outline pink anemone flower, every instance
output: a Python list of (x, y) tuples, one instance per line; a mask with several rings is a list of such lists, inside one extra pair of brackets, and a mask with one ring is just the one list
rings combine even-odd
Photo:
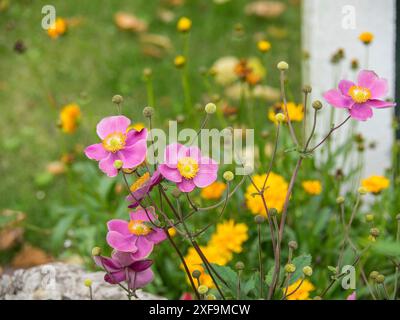
[(133, 203), (129, 205), (129, 208), (134, 208), (140, 205), (140, 203), (153, 188), (155, 186), (159, 184), (162, 180), (162, 176), (158, 170), (156, 170), (151, 177), (149, 172), (144, 173), (141, 177), (136, 180), (130, 187), (130, 194), (126, 198), (127, 202), (128, 201)]
[(190, 147), (187, 147), (181, 144), (176, 143), (167, 145), (164, 156), (164, 163), (159, 165), (159, 170), (164, 177), (165, 178), (177, 184), (178, 188), (183, 192), (191, 192), (195, 187), (204, 188), (211, 184), (217, 179), (218, 165), (214, 160), (207, 157), (203, 157), (199, 148), (194, 146)]
[(117, 284), (124, 281), (128, 281), (128, 289), (134, 290), (142, 288), (151, 282), (154, 278), (153, 272), (150, 268), (152, 264), (152, 260), (144, 259), (146, 260), (135, 260), (130, 253), (114, 251), (111, 256), (111, 258), (102, 256), (95, 256), (93, 257), (96, 264), (107, 272), (103, 279), (110, 284)]
[(134, 259), (139, 260), (147, 257), (153, 249), (154, 245), (159, 243), (166, 239), (166, 235), (163, 229), (155, 227), (152, 223), (156, 223), (156, 217), (153, 206), (145, 209), (139, 207), (130, 213), (130, 222), (119, 219), (115, 219), (111, 220), (107, 223), (108, 231), (106, 239), (108, 244), (114, 249), (118, 251), (131, 253)]
[(97, 125), (97, 134), (102, 141), (101, 143), (94, 144), (89, 146), (85, 149), (85, 153), (88, 158), (99, 161), (99, 168), (110, 177), (114, 177), (118, 174), (118, 170), (114, 166), (114, 162), (118, 160), (122, 161), (122, 168), (132, 168), (137, 166), (142, 163), (145, 159), (147, 151), (147, 146), (146, 142), (147, 136), (147, 131), (145, 128), (140, 131), (133, 129), (127, 130), (131, 122), (126, 116), (113, 116), (102, 119)]
[(324, 93), (323, 96), (328, 103), (337, 108), (343, 108), (348, 109), (351, 117), (357, 120), (365, 121), (373, 116), (372, 108), (382, 108), (395, 107), (395, 103), (382, 100), (382, 98), (387, 94), (388, 88), (387, 80), (377, 76), (375, 72), (367, 70), (361, 70), (358, 75), (357, 83), (347, 80), (342, 80), (339, 82), (338, 89), (332, 89)]

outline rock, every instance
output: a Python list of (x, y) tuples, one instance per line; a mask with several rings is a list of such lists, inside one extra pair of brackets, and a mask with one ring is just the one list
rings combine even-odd
[[(28, 269), (20, 269), (15, 271), (10, 275), (5, 274), (0, 277), (0, 300), (86, 300), (90, 299), (89, 288), (84, 285), (84, 279), (92, 279), (93, 299), (98, 300), (126, 300), (127, 297), (123, 289), (116, 285), (110, 285), (103, 280), (104, 272), (88, 272), (84, 270), (82, 266), (78, 265), (59, 263), (51, 263)], [(147, 293), (141, 290), (137, 290), (136, 294), (140, 300), (159, 300), (164, 298)]]

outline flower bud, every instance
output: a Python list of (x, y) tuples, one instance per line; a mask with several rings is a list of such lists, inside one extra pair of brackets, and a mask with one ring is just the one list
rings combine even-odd
[(190, 31), (192, 25), (192, 21), (189, 18), (185, 17), (181, 17), (178, 21), (177, 26), (177, 30), (180, 32), (186, 32)]
[(380, 284), (384, 283), (385, 279), (385, 276), (381, 274), (378, 274), (375, 279), (375, 282), (379, 284)]
[(182, 68), (186, 63), (186, 58), (184, 56), (180, 55), (179, 55), (175, 57), (174, 61), (174, 65), (178, 68)]
[(339, 204), (343, 204), (345, 202), (345, 198), (343, 196), (339, 196), (338, 198), (337, 196), (336, 203)]
[(268, 212), (271, 217), (273, 217), (277, 216), (278, 212), (276, 208), (269, 208)]
[(375, 238), (379, 236), (380, 232), (378, 228), (371, 228), (370, 231), (370, 235), (374, 237)]
[(101, 248), (99, 247), (94, 247), (91, 252), (92, 256), (100, 256), (101, 254)]
[(242, 261), (238, 261), (235, 265), (236, 270), (237, 270), (239, 271), (244, 269), (245, 267), (243, 262)]
[(280, 71), (284, 71), (288, 69), (289, 67), (288, 63), (284, 61), (280, 61), (277, 65), (277, 67)]
[(154, 112), (154, 108), (153, 108), (149, 106), (148, 106), (143, 109), (143, 113), (144, 117), (149, 118), (151, 118), (153, 116)]
[(216, 112), (216, 105), (213, 103), (208, 103), (205, 107), (205, 112), (208, 114), (212, 114)]
[(289, 248), (291, 248), (292, 250), (296, 250), (298, 247), (298, 245), (296, 241), (292, 240), (291, 241), (290, 240), (288, 244)]
[(195, 269), (192, 273), (192, 277), (197, 279), (200, 278), (201, 274), (201, 273), (200, 271), (196, 269), (196, 271)]
[(113, 103), (118, 105), (122, 103), (123, 101), (123, 97), (120, 95), (115, 95), (112, 97), (112, 101)]
[(261, 224), (265, 222), (265, 217), (261, 215), (256, 215), (254, 219), (255, 223), (257, 224)]
[(323, 106), (320, 100), (315, 100), (314, 102), (313, 100), (312, 106), (315, 110), (319, 110), (322, 109)]
[(303, 88), (303, 92), (308, 94), (309, 93), (313, 92), (312, 91), (312, 87), (309, 85), (305, 85)]
[(399, 222), (400, 220), (400, 214), (397, 214), (396, 218)]
[(206, 294), (208, 292), (209, 288), (205, 285), (200, 285), (197, 289), (198, 293), (202, 295)]
[(90, 279), (85, 279), (84, 281), (84, 285), (87, 287), (91, 287), (92, 285), (92, 280)]
[(275, 116), (275, 120), (278, 122), (282, 122), (286, 120), (286, 116), (282, 113), (277, 113)]
[(143, 76), (147, 79), (151, 77), (152, 75), (152, 69), (150, 68), (145, 68), (143, 71)]
[(270, 42), (269, 42), (265, 40), (262, 40), (257, 43), (258, 50), (263, 53), (264, 53), (268, 52), (271, 48), (271, 46)]
[(117, 169), (121, 169), (123, 165), (123, 164), (122, 160), (115, 160), (113, 164), (114, 168)]
[(367, 214), (365, 217), (366, 221), (368, 222), (372, 222), (374, 219), (374, 215), (372, 214)]
[(223, 175), (223, 177), (227, 182), (228, 180), (228, 182), (233, 180), (234, 179), (234, 175), (233, 172), (229, 171), (225, 171)]
[(309, 266), (305, 266), (302, 270), (304, 275), (308, 276), (309, 278), (312, 275), (313, 271), (313, 269)]
[(372, 280), (375, 280), (376, 278), (379, 274), (379, 272), (377, 271), (372, 271), (369, 276)]
[(285, 272), (288, 273), (294, 273), (296, 269), (296, 266), (294, 264), (290, 263), (291, 264), (286, 264), (284, 268)]
[(209, 294), (205, 296), (206, 300), (217, 300), (216, 296), (213, 294)]
[(316, 296), (312, 299), (315, 300), (322, 300), (322, 297), (318, 296)]
[(178, 188), (174, 188), (176, 189), (173, 189), (171, 193), (174, 198), (179, 198), (181, 194), (181, 192)]
[(360, 195), (364, 195), (368, 193), (368, 191), (364, 186), (363, 188), (362, 186), (358, 188), (358, 192)]

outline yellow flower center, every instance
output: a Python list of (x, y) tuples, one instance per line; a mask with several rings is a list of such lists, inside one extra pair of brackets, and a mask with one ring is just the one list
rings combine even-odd
[(126, 135), (120, 132), (115, 132), (106, 136), (106, 137), (102, 142), (103, 146), (106, 150), (114, 153), (124, 148), (125, 147), (126, 139)]
[(195, 177), (199, 169), (198, 164), (196, 160), (190, 157), (184, 157), (180, 159), (179, 160), (177, 166), (178, 169), (180, 173), (183, 177), (187, 179), (191, 179)]
[(371, 97), (371, 93), (369, 89), (367, 88), (354, 85), (355, 86), (350, 87), (349, 91), (348, 92), (349, 94), (356, 103), (363, 103), (370, 99)]
[(129, 232), (135, 235), (142, 236), (148, 235), (152, 230), (151, 228), (142, 221), (140, 220), (131, 220), (128, 226)]
[(146, 173), (135, 181), (130, 187), (130, 191), (133, 192), (134, 192), (139, 189), (150, 179), (150, 175), (149, 172), (146, 172)]

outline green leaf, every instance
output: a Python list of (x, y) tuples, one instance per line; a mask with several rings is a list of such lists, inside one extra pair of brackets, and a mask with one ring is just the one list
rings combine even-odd
[(59, 248), (61, 246), (66, 234), (66, 233), (72, 224), (74, 220), (76, 215), (74, 214), (70, 214), (60, 219), (54, 228), (53, 231), (51, 243), (52, 243), (52, 247), (55, 249)]
[(311, 255), (307, 254), (304, 254), (293, 259), (292, 262), (296, 267), (296, 269), (294, 273), (292, 273), (292, 274), (289, 281), (289, 285), (293, 284), (294, 283), (303, 275), (303, 271), (302, 271), (305, 266), (310, 266), (311, 264), (312, 259)]
[[(223, 285), (231, 292), (233, 296), (236, 296), (237, 287), (238, 279), (237, 273), (229, 267), (227, 266), (221, 266), (216, 264), (212, 264), (212, 265), (214, 269), (223, 280), (225, 281), (226, 285)], [(223, 284), (225, 284), (221, 281), (218, 282)]]
[(372, 249), (375, 253), (394, 257), (400, 257), (400, 245), (398, 242), (392, 241), (380, 240), (373, 244)]

